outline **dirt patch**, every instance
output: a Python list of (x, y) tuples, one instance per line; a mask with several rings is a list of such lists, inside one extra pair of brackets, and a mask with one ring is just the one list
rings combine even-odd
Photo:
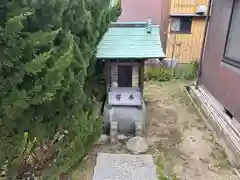
[[(195, 109), (183, 91), (184, 82), (176, 81), (177, 82), (159, 83), (149, 83), (145, 84), (145, 93), (144, 91), (147, 109), (147, 121), (146, 138), (149, 145), (149, 153), (153, 154), (156, 159), (161, 156), (167, 175), (176, 174), (180, 180), (237, 180), (239, 179), (233, 172), (224, 152), (217, 142), (214, 138), (212, 133), (206, 126), (203, 121), (198, 115)], [(71, 179), (76, 180), (91, 180), (95, 163), (95, 159), (98, 152), (111, 153), (128, 153), (124, 143), (119, 143), (115, 145), (104, 145), (95, 147), (93, 151), (88, 155), (82, 164), (77, 170), (73, 172)]]
[(223, 150), (214, 139), (211, 131), (207, 128), (202, 119), (201, 119), (183, 91), (184, 83), (179, 81), (171, 83), (149, 83), (145, 85), (145, 96), (147, 100), (148, 123), (146, 135), (150, 141), (154, 139), (155, 142), (150, 146), (153, 154), (163, 154), (165, 167), (168, 174), (176, 174), (179, 179), (186, 180), (230, 180), (237, 180), (238, 178), (233, 172)]

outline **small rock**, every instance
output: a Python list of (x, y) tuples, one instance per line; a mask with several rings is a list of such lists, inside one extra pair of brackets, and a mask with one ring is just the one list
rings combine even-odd
[(137, 137), (134, 137), (128, 140), (127, 144), (126, 145), (128, 150), (134, 154), (137, 154), (146, 153), (148, 149), (148, 146), (146, 141), (145, 138), (139, 136), (135, 136)]
[(45, 152), (48, 148), (48, 146), (46, 145), (45, 146), (44, 144), (43, 149)]
[(193, 142), (197, 141), (196, 140), (196, 138), (191, 136), (190, 136), (187, 138)]
[(240, 174), (238, 170), (235, 168), (233, 170), (234, 172), (237, 176), (238, 177), (240, 178)]
[(218, 169), (212, 165), (210, 164), (209, 163), (208, 168), (209, 170), (213, 172), (218, 172)]
[(117, 139), (120, 141), (125, 141), (129, 139), (129, 137), (122, 134), (118, 134), (120, 135), (117, 135)]
[(117, 142), (116, 136), (111, 136), (110, 140), (111, 144), (116, 144)]
[(208, 163), (209, 165), (209, 160), (208, 159), (200, 158), (201, 161), (205, 163)]
[(96, 143), (96, 144), (101, 145), (106, 144), (108, 142), (109, 138), (109, 136), (105, 134), (102, 134)]

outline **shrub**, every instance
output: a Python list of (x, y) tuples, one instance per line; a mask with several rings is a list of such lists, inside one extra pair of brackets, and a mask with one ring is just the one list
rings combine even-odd
[(93, 88), (88, 81), (94, 74), (96, 59), (95, 55), (98, 42), (106, 31), (111, 20), (116, 20), (120, 10), (119, 4), (115, 7), (109, 9), (108, 0), (49, 0), (45, 1), (27, 0), (5, 0), (0, 2), (0, 61), (1, 67), (0, 86), (1, 90), (0, 99), (0, 129), (1, 133), (0, 144), (0, 167), (4, 167), (9, 179), (33, 179), (33, 174), (38, 172), (37, 176), (42, 176), (45, 170), (52, 173), (47, 173), (46, 178), (58, 179), (59, 175), (80, 160), (86, 153), (88, 148), (100, 133), (102, 121), (98, 120), (97, 102), (92, 94)]
[(200, 62), (196, 61), (190, 62), (192, 63), (182, 65), (173, 69), (168, 67), (157, 67), (159, 66), (151, 67), (147, 67), (145, 73), (145, 80), (163, 81), (167, 81), (177, 79), (193, 80), (195, 77), (196, 79), (199, 63)]
[(158, 67), (148, 67), (150, 68), (146, 68), (145, 76), (145, 80), (149, 80), (162, 81), (167, 81), (171, 80), (172, 76), (172, 70), (170, 68)]
[(197, 73), (199, 65), (199, 62), (198, 61), (194, 61), (188, 64), (183, 65), (183, 68), (177, 69), (175, 70), (177, 75), (178, 73), (180, 77), (181, 78), (187, 80), (192, 80), (196, 78), (197, 77)]

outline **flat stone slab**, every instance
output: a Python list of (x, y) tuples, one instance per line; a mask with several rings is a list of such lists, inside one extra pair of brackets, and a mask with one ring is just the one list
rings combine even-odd
[(94, 170), (94, 174), (92, 180), (158, 180), (156, 173), (156, 167), (154, 163), (152, 155), (141, 155), (119, 154), (115, 154), (99, 153), (97, 157), (96, 165)]
[(135, 136), (137, 137), (134, 137), (128, 140), (128, 142), (126, 144), (128, 150), (134, 154), (139, 154), (146, 153), (148, 149), (148, 145), (145, 139), (145, 138), (139, 136)]

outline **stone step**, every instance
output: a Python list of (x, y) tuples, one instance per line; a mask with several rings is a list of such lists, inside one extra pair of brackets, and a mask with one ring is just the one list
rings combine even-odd
[(121, 154), (117, 154), (99, 153), (97, 157), (96, 164), (94, 171), (94, 174), (92, 180), (158, 180), (156, 173), (156, 168), (152, 155), (139, 155)]

